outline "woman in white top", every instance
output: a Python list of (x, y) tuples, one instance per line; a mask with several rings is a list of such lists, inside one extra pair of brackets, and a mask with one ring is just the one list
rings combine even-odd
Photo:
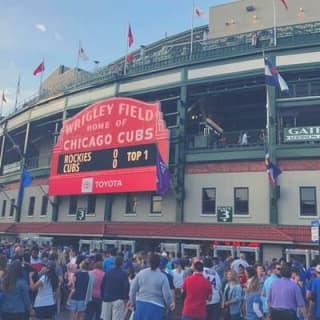
[(35, 299), (34, 306), (35, 313), (37, 318), (42, 320), (49, 319), (53, 319), (56, 313), (56, 305), (55, 294), (58, 287), (59, 281), (55, 271), (55, 264), (53, 261), (49, 261), (40, 272), (40, 279), (36, 282), (33, 281), (31, 277), (30, 281), (31, 285), (30, 285), (32, 290), (38, 290), (37, 294)]

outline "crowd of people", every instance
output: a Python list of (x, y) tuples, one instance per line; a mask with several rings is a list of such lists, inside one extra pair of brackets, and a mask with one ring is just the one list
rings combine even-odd
[(249, 265), (243, 253), (237, 258), (228, 257), (224, 259), (216, 257), (185, 257), (164, 251), (134, 254), (128, 247), (121, 252), (113, 250), (100, 251), (96, 250), (79, 252), (73, 248), (48, 246), (42, 247), (17, 244), (2, 244), (0, 251), (0, 277), (1, 281), (0, 302), (1, 319), (8, 320), (50, 319), (91, 320), (219, 320), (287, 320), (320, 319), (320, 265), (315, 261), (307, 271), (299, 260), (288, 261), (273, 259), (270, 263)]

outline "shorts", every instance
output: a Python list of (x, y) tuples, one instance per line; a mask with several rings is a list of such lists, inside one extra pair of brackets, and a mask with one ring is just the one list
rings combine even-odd
[(36, 317), (41, 319), (46, 318), (52, 318), (52, 317), (56, 312), (57, 310), (56, 305), (52, 305), (48, 306), (34, 307), (34, 309)]
[(86, 305), (84, 300), (75, 300), (71, 299), (70, 302), (69, 306), (67, 306), (67, 309), (71, 311), (84, 312), (86, 309)]

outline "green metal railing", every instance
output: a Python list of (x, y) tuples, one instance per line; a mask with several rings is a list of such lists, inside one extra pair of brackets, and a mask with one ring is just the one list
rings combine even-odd
[[(128, 63), (126, 73), (123, 73), (124, 57), (116, 62), (100, 69), (95, 72), (90, 74), (82, 75), (76, 85), (71, 81), (68, 83), (60, 84), (47, 91), (42, 92), (40, 96), (34, 96), (22, 102), (18, 107), (18, 109), (32, 105), (43, 99), (59, 94), (63, 94), (78, 90), (103, 84), (138, 75), (186, 65), (192, 65), (200, 62), (211, 61), (260, 53), (264, 50), (266, 51), (291, 47), (302, 47), (320, 44), (320, 22), (309, 23), (286, 26), (277, 28), (277, 47), (274, 47), (273, 40), (273, 29), (267, 29), (203, 41), (197, 40), (193, 43), (193, 51), (190, 55), (190, 45), (178, 38), (176, 45), (172, 40), (168, 45), (164, 39), (162, 47), (157, 42), (157, 47), (153, 49), (152, 45), (146, 48), (146, 53), (141, 57), (139, 51), (134, 52), (134, 60), (130, 63)], [(258, 34), (259, 40), (256, 46), (252, 44), (252, 38), (254, 34)], [(204, 31), (208, 26), (203, 26)], [(162, 49), (167, 46), (167, 50)]]

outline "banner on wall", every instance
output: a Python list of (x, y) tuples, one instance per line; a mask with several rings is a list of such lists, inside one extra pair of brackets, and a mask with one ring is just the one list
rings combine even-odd
[(49, 181), (49, 195), (75, 195), (95, 193), (109, 193), (151, 191), (157, 191), (157, 152), (159, 152), (164, 162), (168, 164), (169, 136), (169, 131), (166, 127), (159, 103), (147, 103), (129, 98), (113, 98), (100, 101), (86, 108), (71, 118), (65, 120), (56, 144), (53, 149), (52, 163)]

